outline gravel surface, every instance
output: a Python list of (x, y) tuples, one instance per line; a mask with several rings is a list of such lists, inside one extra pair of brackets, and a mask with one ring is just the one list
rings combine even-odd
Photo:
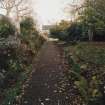
[[(30, 78), (28, 86), (25, 88), (23, 98), (21, 100), (21, 104), (19, 105), (70, 105), (69, 102), (69, 100), (66, 94), (64, 89), (65, 85), (65, 81), (68, 82), (66, 79), (64, 82), (64, 73), (67, 69), (66, 61), (64, 56), (62, 48), (58, 47), (55, 43), (51, 42), (46, 42), (48, 43), (45, 43), (40, 52), (36, 60), (35, 61), (35, 65), (32, 74), (31, 78)], [(61, 85), (62, 84), (64, 85)]]

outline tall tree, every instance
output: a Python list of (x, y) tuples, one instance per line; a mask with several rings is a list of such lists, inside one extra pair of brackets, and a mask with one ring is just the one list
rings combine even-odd
[(14, 7), (21, 4), (22, 0), (0, 0), (0, 8), (5, 10), (6, 12), (6, 16), (9, 16), (11, 12)]
[(0, 0), (0, 8), (5, 10), (6, 12), (6, 16), (9, 17), (10, 17), (11, 12), (12, 13), (15, 13), (16, 17), (15, 16), (15, 21), (18, 32), (20, 33), (20, 19), (24, 16), (31, 14), (32, 11), (31, 11), (29, 3), (29, 0)]
[(85, 0), (84, 5), (84, 11), (82, 13), (83, 16), (87, 25), (88, 25), (88, 30), (89, 40), (91, 41), (93, 38), (93, 32), (100, 28), (100, 29), (105, 28), (105, 11), (104, 13), (105, 9), (105, 0)]
[(18, 31), (20, 34), (20, 22), (23, 17), (28, 16), (32, 14), (32, 9), (29, 4), (29, 0), (22, 0), (20, 4), (15, 6), (15, 8), (16, 20), (15, 20)]
[(97, 31), (97, 28), (104, 28), (105, 26), (105, 11), (104, 13), (105, 9), (105, 0), (84, 0), (83, 4), (78, 8), (77, 7), (76, 12), (78, 12), (79, 16), (78, 14), (79, 18), (79, 22), (80, 20), (83, 24), (84, 22), (84, 27), (87, 27), (88, 31), (87, 29), (88, 32), (89, 40), (92, 41), (93, 37), (94, 34), (93, 34), (96, 29)]

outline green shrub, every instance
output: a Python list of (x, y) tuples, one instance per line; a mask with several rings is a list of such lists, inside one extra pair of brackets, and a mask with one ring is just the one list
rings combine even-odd
[(38, 50), (42, 44), (44, 40), (44, 38), (40, 36), (40, 35), (36, 27), (36, 25), (32, 17), (27, 17), (23, 19), (20, 24), (21, 30), (21, 39), (23, 44), (27, 45), (27, 48), (30, 49), (31, 52), (33, 53), (37, 53)]
[(10, 35), (13, 36), (15, 35), (16, 29), (14, 25), (10, 22), (10, 19), (3, 16), (1, 16), (0, 21), (0, 37), (2, 38), (6, 38), (10, 36)]
[(13, 105), (15, 100), (16, 96), (20, 94), (21, 90), (21, 86), (23, 82), (27, 79), (28, 75), (32, 69), (32, 65), (35, 54), (36, 54), (43, 43), (44, 42), (44, 38), (40, 36), (38, 30), (37, 32), (36, 26), (33, 19), (31, 18), (27, 18), (23, 19), (20, 25), (21, 31), (21, 33), (19, 37), (16, 37), (15, 34), (17, 34), (16, 28), (15, 27), (8, 18), (5, 17), (0, 19), (0, 92), (5, 89), (5, 92), (1, 94), (3, 94), (5, 98), (3, 104), (4, 105)]
[[(86, 62), (98, 65), (104, 65), (105, 63), (105, 52), (104, 48), (99, 48), (101, 47), (94, 46), (90, 44), (84, 44), (86, 43), (82, 44), (79, 44), (79, 45), (75, 47), (75, 52), (78, 57), (85, 62)], [(86, 55), (88, 56), (85, 56)]]
[[(12, 72), (14, 73), (11, 72), (17, 68), (17, 65), (14, 66), (14, 68), (12, 67), (14, 63), (15, 64), (18, 60), (17, 57), (16, 50), (18, 46), (17, 43), (16, 45), (17, 41), (17, 40), (14, 39), (16, 33), (16, 29), (15, 27), (10, 20), (9, 18), (8, 20), (8, 18), (4, 16), (0, 16), (0, 74), (2, 74), (0, 77), (1, 78), (3, 79), (0, 79), (0, 85), (1, 85), (0, 89), (2, 88), (6, 88), (6, 86), (8, 86), (10, 78), (11, 77), (16, 76), (16, 73)], [(10, 64), (10, 61), (12, 61), (14, 62), (11, 62), (11, 66)], [(13, 42), (14, 42), (16, 43), (12, 43)]]

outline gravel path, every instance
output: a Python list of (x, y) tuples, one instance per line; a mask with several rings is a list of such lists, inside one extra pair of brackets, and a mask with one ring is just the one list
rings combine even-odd
[[(67, 68), (64, 56), (62, 49), (52, 42), (47, 42), (49, 43), (45, 43), (45, 44), (41, 50), (40, 53), (37, 58), (35, 62), (35, 64), (33, 72), (31, 78), (29, 82), (29, 86), (25, 89), (25, 92), (20, 105), (70, 105), (68, 99), (68, 98), (65, 93), (64, 91), (63, 93), (63, 87), (65, 86), (65, 83), (63, 83), (62, 79), (62, 77), (64, 81), (64, 71), (68, 69)], [(61, 84), (64, 84), (64, 85), (60, 86)]]

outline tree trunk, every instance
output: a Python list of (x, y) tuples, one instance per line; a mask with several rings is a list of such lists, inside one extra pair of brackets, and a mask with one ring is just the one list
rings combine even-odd
[(90, 28), (88, 31), (89, 41), (92, 41), (93, 39), (93, 32)]
[(16, 25), (17, 31), (20, 35), (20, 25), (19, 21), (16, 21)]
[(11, 11), (12, 10), (8, 9), (6, 11), (6, 16), (9, 17)]
[(18, 7), (16, 7), (16, 27), (19, 34), (20, 34), (20, 19), (18, 11)]

